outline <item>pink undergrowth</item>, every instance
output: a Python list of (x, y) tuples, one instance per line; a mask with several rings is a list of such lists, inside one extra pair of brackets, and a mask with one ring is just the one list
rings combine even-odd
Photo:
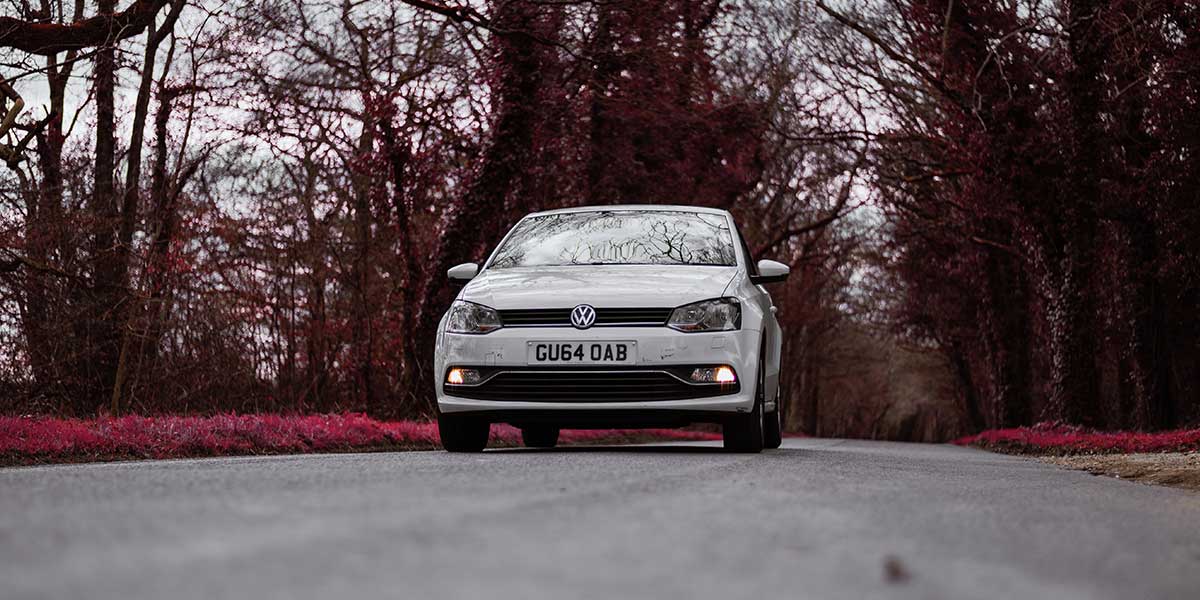
[[(140, 417), (132, 416), (83, 420), (42, 417), (0, 417), (0, 463), (5, 465), (154, 458), (174, 458), (264, 454), (434, 449), (440, 446), (436, 423), (415, 421), (381, 422), (363, 414), (288, 416), (264, 414), (244, 415)], [(703, 432), (662, 429), (646, 430), (565, 430), (560, 437), (560, 444), (582, 444), (709, 440), (721, 439), (719, 435)], [(520, 431), (508, 425), (493, 425), (490, 447), (520, 446)]]
[(992, 430), (955, 440), (954, 444), (974, 446), (1002, 452), (1026, 454), (1080, 454), (1182, 452), (1200, 450), (1200, 429), (1181, 430), (1151, 433), (1129, 432), (1105, 432), (1057, 423), (1041, 423), (1032, 427)]

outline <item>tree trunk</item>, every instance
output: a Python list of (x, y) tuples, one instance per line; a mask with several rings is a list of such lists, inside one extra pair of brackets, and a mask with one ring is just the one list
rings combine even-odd
[[(150, 98), (158, 46), (172, 28), (184, 4), (177, 0), (161, 28), (148, 27), (140, 84), (135, 106), (129, 147), (126, 159), (127, 169), (120, 216), (115, 264), (117, 271), (115, 276), (122, 290), (130, 288), (128, 284), (132, 240), (138, 217), (141, 192), (141, 173), (144, 133)], [(119, 413), (129, 366), (134, 359), (131, 355), (133, 351), (135, 323), (139, 305), (131, 293), (126, 295), (124, 309), (119, 311), (115, 317), (122, 324), (119, 356), (111, 394), (111, 411), (114, 415)]]
[[(32, 259), (48, 265), (54, 257), (62, 263), (67, 258), (63, 234), (63, 182), (62, 162), (64, 146), (63, 116), (66, 85), (73, 67), (74, 54), (68, 54), (66, 63), (59, 63), (56, 56), (47, 57), (47, 77), (49, 86), (50, 118), (43, 133), (37, 136), (38, 165), (42, 175), (34, 206), (29, 206), (26, 227), (27, 252)], [(32, 271), (25, 274), (24, 285), (25, 309), (22, 314), (22, 329), (25, 335), (31, 365), (37, 390), (44, 395), (61, 398), (65, 402), (77, 401), (65, 385), (71, 379), (68, 375), (75, 347), (69, 343), (61, 324), (67, 309), (60, 303), (55, 309), (48, 299), (60, 291), (61, 282), (53, 282), (46, 273)]]
[[(164, 81), (160, 81), (158, 88), (158, 105), (156, 110), (154, 126), (155, 136), (154, 161), (151, 168), (150, 202), (153, 207), (152, 219), (155, 224), (155, 231), (152, 237), (143, 276), (147, 299), (147, 322), (143, 336), (146, 362), (153, 370), (157, 364), (165, 321), (171, 309), (172, 282), (170, 277), (171, 269), (169, 258), (171, 243), (175, 236), (178, 220), (178, 209), (170, 192), (167, 171), (167, 130), (177, 92), (169, 90), (165, 87)], [(169, 66), (172, 53), (168, 53), (167, 62)]]
[(1051, 371), (1051, 393), (1045, 417), (1090, 426), (1100, 426), (1099, 373), (1097, 367), (1097, 356), (1100, 350), (1096, 328), (1092, 281), (1094, 253), (1091, 247), (1096, 237), (1092, 219), (1082, 216), (1068, 220), (1061, 227), (1071, 228), (1073, 223), (1077, 231), (1066, 231), (1068, 240), (1053, 254), (1055, 265), (1050, 274), (1048, 306)]
[[(96, 127), (93, 195), (88, 209), (94, 226), (92, 250), (93, 270), (85, 326), (86, 353), (79, 365), (87, 380), (83, 412), (94, 413), (109, 400), (115, 377), (119, 351), (119, 331), (116, 318), (124, 295), (120, 279), (121, 268), (120, 255), (115, 249), (117, 218), (114, 175), (115, 160), (115, 42), (107, 41), (97, 52), (94, 63), (94, 89), (96, 105)], [(112, 15), (115, 5), (114, 0), (98, 0), (100, 15)]]
[(997, 250), (988, 250), (986, 262), (988, 297), (985, 307), (991, 313), (981, 320), (987, 332), (988, 358), (993, 380), (992, 417), (988, 427), (1005, 428), (1032, 425), (1031, 398), (1031, 365), (1029, 359), (1028, 301), (1020, 268), (1010, 256), (998, 254)]
[[(374, 354), (374, 313), (372, 302), (373, 267), (370, 259), (372, 247), (371, 175), (357, 172), (354, 176), (353, 204), (354, 210), (355, 256), (351, 272), (353, 281), (351, 288), (353, 294), (352, 319), (352, 352), (355, 357), (355, 377), (359, 396), (358, 400), (370, 412), (374, 412), (379, 408), (375, 385), (375, 376), (373, 372)], [(373, 124), (364, 121), (362, 133), (359, 142), (358, 153), (361, 158), (373, 152), (374, 140)]]
[(1105, 3), (1100, 0), (1071, 0), (1068, 4), (1068, 50), (1073, 63), (1066, 82), (1070, 116), (1070, 162), (1068, 183), (1059, 191), (1061, 209), (1054, 220), (1050, 297), (1052, 377), (1051, 417), (1085, 425), (1100, 426), (1097, 355), (1099, 351), (1094, 295), (1095, 249), (1098, 234), (1097, 211), (1101, 201), (1102, 135), (1099, 116), (1102, 97), (1101, 71), (1104, 59), (1097, 19)]
[[(417, 408), (426, 413), (434, 413), (433, 394), (435, 381), (429, 359), (432, 355), (438, 322), (454, 295), (444, 273), (456, 263), (480, 259), (479, 248), (493, 246), (502, 232), (503, 221), (497, 218), (526, 169), (530, 167), (534, 128), (541, 116), (538, 99), (543, 80), (541, 74), (544, 62), (550, 55), (543, 42), (522, 34), (496, 34), (494, 42), (498, 47), (496, 77), (493, 93), (493, 126), (490, 140), (481, 158), (474, 180), (456, 208), (452, 210), (433, 257), (420, 307), (410, 328), (414, 372), (413, 393), (423, 400)], [(560, 12), (561, 8), (520, 1), (499, 4), (492, 23), (502, 30), (553, 36), (554, 32), (544, 31), (544, 15)]]
[(620, 6), (601, 4), (596, 7), (598, 15), (589, 55), (593, 65), (588, 83), (590, 96), (589, 138), (588, 143), (589, 153), (586, 171), (588, 203), (593, 205), (614, 203), (617, 199), (616, 192), (606, 180), (605, 175), (609, 167), (604, 154), (598, 151), (609, 143), (612, 126), (607, 114), (607, 105), (610, 101), (607, 95), (620, 68), (613, 54), (612, 46), (615, 42), (612, 30), (615, 11), (620, 10)]

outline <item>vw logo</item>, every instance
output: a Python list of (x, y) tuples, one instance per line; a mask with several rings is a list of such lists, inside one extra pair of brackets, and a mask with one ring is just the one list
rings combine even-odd
[(571, 312), (570, 319), (573, 326), (578, 329), (588, 329), (594, 324), (596, 317), (596, 311), (591, 305), (582, 304), (575, 307)]

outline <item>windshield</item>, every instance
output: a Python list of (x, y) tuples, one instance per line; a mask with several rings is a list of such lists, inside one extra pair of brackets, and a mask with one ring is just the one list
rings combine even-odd
[(736, 262), (734, 247), (727, 219), (718, 214), (665, 211), (596, 211), (555, 214), (528, 218), (520, 222), (497, 252), (490, 268), (534, 266), (605, 265), (631, 265), (636, 264), (734, 266)]

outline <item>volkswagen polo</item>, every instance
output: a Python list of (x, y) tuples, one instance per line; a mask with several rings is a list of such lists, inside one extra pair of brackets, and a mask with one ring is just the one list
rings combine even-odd
[(750, 453), (780, 446), (781, 411), (776, 401), (782, 336), (771, 297), (762, 285), (787, 278), (789, 267), (771, 260), (755, 261), (728, 211), (685, 206), (608, 206), (565, 209), (529, 214), (513, 227), (482, 266), (470, 262), (448, 270), (449, 278), (465, 284), (439, 325), (434, 361), (439, 430), (444, 448), (456, 452), (481, 451), (487, 444), (491, 423), (508, 423), (518, 428), (527, 447), (554, 447), (563, 428), (678, 427), (699, 422), (720, 424), (726, 449)]

